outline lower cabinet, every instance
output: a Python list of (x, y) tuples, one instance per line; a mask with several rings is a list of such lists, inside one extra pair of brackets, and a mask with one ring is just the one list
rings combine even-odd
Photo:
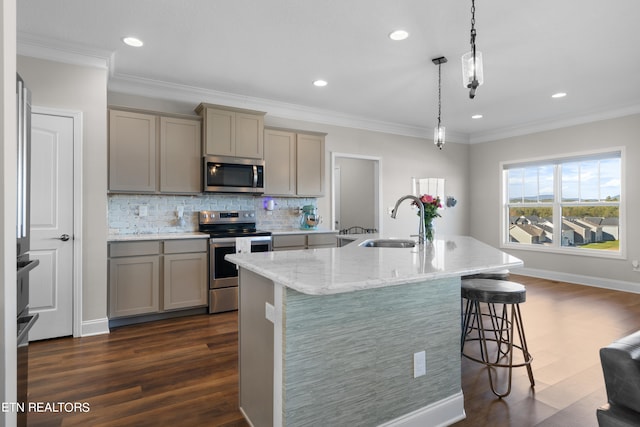
[[(207, 305), (207, 265), (206, 240), (193, 242), (176, 240), (178, 241), (166, 241), (164, 246), (163, 285), (163, 309), (168, 310), (188, 308)], [(203, 246), (204, 252), (185, 252), (197, 248), (189, 248), (194, 243)]]
[(189, 239), (184, 240), (149, 241), (137, 242), (114, 242), (109, 244), (109, 298), (108, 305), (110, 318), (117, 318), (148, 314), (161, 313), (167, 311), (207, 306), (207, 239)]
[(315, 232), (313, 233), (279, 234), (272, 236), (272, 247), (274, 251), (309, 249), (337, 247), (337, 232)]

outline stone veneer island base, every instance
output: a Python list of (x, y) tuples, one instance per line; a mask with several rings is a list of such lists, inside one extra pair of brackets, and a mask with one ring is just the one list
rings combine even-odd
[[(343, 248), (231, 255), (226, 258), (239, 265), (240, 286), (239, 337), (240, 409), (253, 426), (430, 426), (449, 425), (465, 417), (460, 368), (460, 276), (523, 265), (521, 261), (469, 237), (453, 236), (436, 242), (427, 248), (363, 248), (356, 242)], [(414, 377), (414, 354), (425, 351), (426, 375)]]

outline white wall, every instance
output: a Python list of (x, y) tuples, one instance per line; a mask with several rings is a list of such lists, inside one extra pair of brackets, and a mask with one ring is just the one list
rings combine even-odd
[[(0, 402), (16, 402), (16, 285), (16, 245), (15, 241), (16, 219), (16, 108), (15, 86), (16, 82), (16, 0), (3, 0), (0, 9), (0, 50), (2, 57), (0, 69), (0, 97), (2, 104), (0, 111), (0, 136), (2, 140), (0, 151), (0, 239), (2, 243), (0, 249), (0, 341), (3, 345), (0, 354)], [(16, 424), (16, 412), (4, 412), (0, 412), (0, 426), (10, 426)]]
[(640, 209), (640, 195), (634, 187), (640, 180), (640, 169), (636, 166), (640, 159), (640, 114), (620, 118), (612, 119), (474, 145), (470, 149), (471, 166), (470, 195), (472, 209), (470, 219), (471, 236), (499, 248), (500, 224), (500, 190), (499, 186), (500, 172), (499, 162), (566, 154), (584, 151), (605, 149), (609, 147), (626, 147), (626, 183), (625, 194), (627, 219), (625, 232), (628, 260), (614, 260), (583, 256), (565, 255), (519, 250), (505, 250), (524, 261), (525, 268), (549, 271), (566, 275), (570, 280), (575, 275), (592, 278), (594, 284), (602, 284), (606, 281), (626, 281), (640, 292), (640, 274), (632, 271), (631, 260), (640, 258), (640, 223), (635, 219)]
[(83, 204), (82, 208), (83, 222), (83, 302), (83, 322), (107, 319), (107, 216), (107, 84), (108, 71), (104, 69), (73, 65), (26, 57), (18, 56), (18, 71), (32, 89), (32, 105), (83, 112), (82, 130), (83, 134)]
[[(443, 211), (443, 217), (436, 220), (437, 233), (468, 234), (468, 210), (467, 189), (469, 177), (468, 170), (468, 161), (469, 147), (464, 144), (447, 143), (441, 152), (434, 146), (431, 140), (402, 136), (370, 131), (274, 117), (267, 112), (264, 124), (272, 126), (327, 133), (326, 142), (325, 182), (326, 196), (318, 199), (318, 212), (327, 222), (331, 216), (331, 205), (330, 186), (332, 173), (329, 153), (334, 152), (381, 157), (382, 200), (385, 211), (382, 215), (382, 228), (384, 232), (397, 236), (407, 236), (418, 232), (418, 218), (405, 201), (395, 221), (386, 213), (387, 207), (393, 207), (397, 199), (412, 192), (412, 177), (440, 177), (446, 179), (447, 193), (456, 197), (460, 203), (454, 208)], [(109, 92), (108, 104), (158, 111), (191, 114), (198, 103), (172, 102), (164, 100), (119, 93)], [(215, 99), (205, 101), (215, 103)], [(324, 223), (328, 227), (332, 224)]]

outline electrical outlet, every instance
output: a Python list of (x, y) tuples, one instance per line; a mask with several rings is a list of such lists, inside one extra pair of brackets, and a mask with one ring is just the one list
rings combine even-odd
[(184, 206), (177, 206), (177, 212), (178, 218), (182, 218), (184, 214)]
[(144, 205), (140, 205), (138, 209), (139, 217), (144, 217), (148, 216), (148, 206)]
[(638, 260), (633, 260), (632, 263), (633, 271), (640, 272), (640, 264)]
[(394, 207), (388, 207), (387, 209), (387, 213), (388, 215), (392, 215)]
[(414, 378), (426, 375), (426, 351), (421, 351), (413, 354), (414, 363), (413, 365), (414, 367)]

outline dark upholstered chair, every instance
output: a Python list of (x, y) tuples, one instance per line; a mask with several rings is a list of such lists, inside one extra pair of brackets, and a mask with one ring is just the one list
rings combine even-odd
[(608, 399), (608, 403), (602, 407), (597, 409), (597, 418), (600, 427), (623, 427), (640, 426), (640, 330), (616, 341), (600, 350), (600, 356)]

